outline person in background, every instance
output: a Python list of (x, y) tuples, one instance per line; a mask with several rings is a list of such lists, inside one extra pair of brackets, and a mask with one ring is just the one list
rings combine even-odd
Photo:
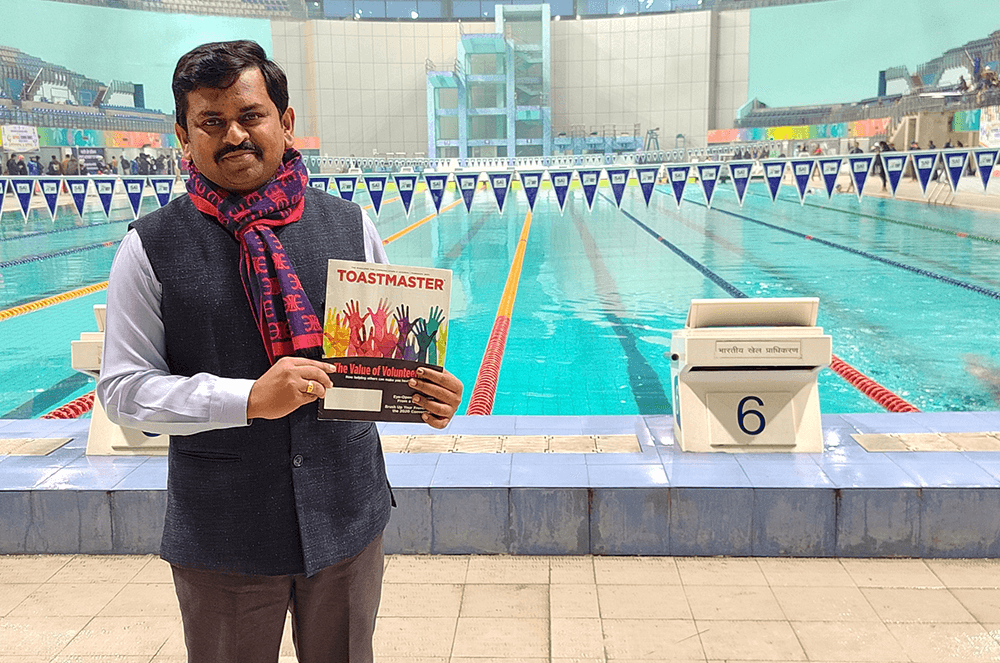
[[(301, 663), (371, 663), (383, 568), (382, 535), (393, 502), (375, 423), (318, 420), (317, 403), (331, 386), (329, 365), (321, 360), (323, 326), (316, 314), (324, 303), (328, 258), (388, 263), (376, 226), (357, 204), (311, 189), (302, 156), (293, 148), (295, 111), (289, 106), (286, 75), (255, 41), (205, 43), (182, 56), (174, 70), (175, 130), (191, 169), (186, 194), (133, 223), (120, 245), (111, 269), (103, 359), (97, 393), (112, 422), (146, 431), (169, 434), (167, 508), (159, 554), (171, 564), (189, 663), (277, 662), (286, 612), (291, 612), (296, 653)], [(449, 372), (420, 368), (410, 383), (427, 425), (446, 427), (461, 402), (462, 383)]]
[(118, 174), (118, 164), (116, 158), (112, 157), (109, 164), (110, 174)]
[(15, 161), (13, 170), (9, 173), (12, 175), (24, 176), (28, 175), (28, 169), (24, 159), (24, 155), (18, 155), (16, 161)]
[(123, 175), (129, 174), (130, 170), (130, 162), (123, 153), (121, 156), (121, 171)]
[(60, 163), (55, 155), (52, 155), (46, 169), (46, 174), (52, 176), (57, 176), (61, 174), (61, 167)]
[(42, 173), (42, 167), (40, 163), (40, 158), (37, 154), (28, 161), (27, 166), (28, 174), (32, 176), (40, 176)]

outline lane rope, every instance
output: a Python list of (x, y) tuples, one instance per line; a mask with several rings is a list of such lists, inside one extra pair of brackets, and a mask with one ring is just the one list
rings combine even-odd
[(108, 248), (116, 246), (122, 240), (113, 240), (111, 241), (100, 242), (68, 249), (64, 249), (43, 254), (36, 254), (6, 261), (0, 263), (0, 269), (16, 266), (48, 259), (101, 248)]
[(5, 309), (0, 311), (0, 321), (47, 307), (56, 304), (94, 293), (107, 288), (109, 282), (106, 281), (99, 283), (24, 304)]
[(412, 224), (383, 240), (383, 245), (387, 245), (419, 227), (440, 214), (450, 210), (460, 203), (463, 199), (459, 198), (459, 199), (442, 208), (440, 212), (435, 212)]
[(92, 391), (44, 415), (39, 418), (46, 419), (68, 419), (77, 418), (83, 414), (92, 410), (94, 405), (95, 391)]

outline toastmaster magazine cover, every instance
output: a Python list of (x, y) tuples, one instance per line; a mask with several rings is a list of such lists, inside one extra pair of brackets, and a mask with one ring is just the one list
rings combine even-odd
[(324, 319), (324, 361), (337, 367), (331, 378), (334, 388), (328, 389), (319, 409), (319, 418), (405, 422), (420, 422), (424, 409), (412, 402), (413, 389), (406, 384), (420, 366), (443, 367), (446, 353), (450, 308), (451, 270), (336, 260), (329, 260)]

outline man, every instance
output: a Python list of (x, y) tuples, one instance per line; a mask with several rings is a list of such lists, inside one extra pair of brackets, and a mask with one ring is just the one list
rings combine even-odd
[(42, 173), (42, 169), (39, 156), (36, 155), (31, 157), (27, 164), (27, 171), (29, 175), (34, 176), (40, 176)]
[(46, 174), (52, 176), (57, 176), (61, 174), (61, 165), (56, 156), (52, 154), (50, 161), (47, 166)]
[(14, 170), (11, 173), (11, 175), (27, 176), (29, 172), (26, 164), (23, 155), (18, 155)]
[[(357, 205), (308, 187), (308, 173), (293, 146), (294, 110), (289, 107), (286, 76), (255, 42), (241, 41), (201, 45), (179, 59), (173, 78), (177, 135), (192, 169), (187, 194), (134, 223), (119, 247), (110, 276), (105, 345), (98, 394), (113, 422), (170, 435), (166, 517), (160, 553), (172, 566), (190, 663), (277, 662), (285, 611), (291, 611), (296, 651), (301, 662), (373, 661), (372, 638), (380, 594), (383, 559), (380, 542), (392, 502), (379, 439), (374, 423), (319, 421), (316, 403), (332, 385), (321, 357), (322, 338), (315, 312), (323, 309), (328, 258), (388, 262), (374, 226)], [(440, 429), (449, 423), (461, 400), (462, 383), (446, 372), (422, 370), (412, 382), (427, 423)], [(285, 308), (287, 300), (308, 305)]]

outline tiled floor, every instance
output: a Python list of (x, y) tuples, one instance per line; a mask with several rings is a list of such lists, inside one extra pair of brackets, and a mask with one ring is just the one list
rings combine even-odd
[[(634, 557), (388, 556), (375, 644), (379, 663), (577, 663), (645, 661), (732, 661), (923, 662), (1000, 660), (1000, 560), (917, 560)], [(0, 663), (164, 663), (185, 661), (178, 609), (167, 564), (152, 556), (0, 556)], [(287, 626), (281, 663), (295, 661)]]

